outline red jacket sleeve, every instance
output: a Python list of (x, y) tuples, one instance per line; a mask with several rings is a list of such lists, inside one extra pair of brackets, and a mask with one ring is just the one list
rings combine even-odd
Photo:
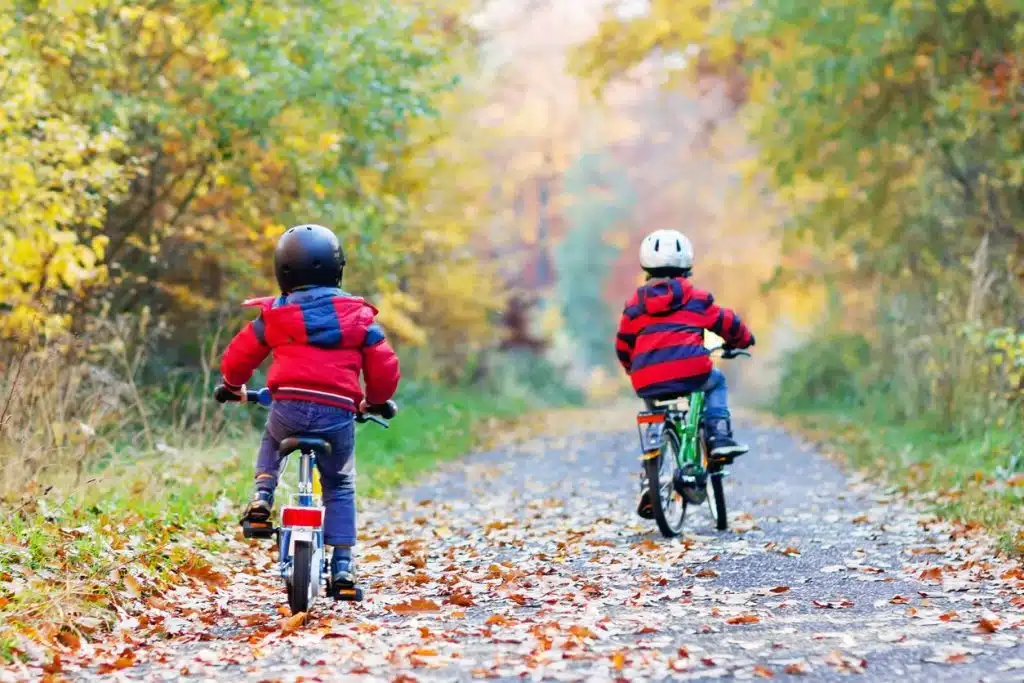
[(263, 333), (263, 323), (262, 316), (248, 324), (231, 340), (222, 357), (221, 370), (226, 385), (236, 388), (245, 384), (270, 352), (270, 348), (266, 343)]
[(751, 345), (753, 338), (752, 333), (733, 310), (715, 304), (712, 297), (708, 295), (709, 304), (705, 313), (707, 322), (705, 327), (721, 337), (727, 345), (737, 348), (746, 348)]
[(618, 360), (626, 372), (630, 374), (631, 368), (631, 361), (636, 339), (636, 327), (635, 318), (630, 317), (630, 314), (636, 306), (635, 297), (627, 303), (621, 317), (615, 343), (615, 349)]
[(382, 404), (393, 397), (397, 389), (400, 378), (400, 369), (398, 357), (385, 338), (382, 330), (378, 324), (373, 324), (367, 330), (365, 343), (362, 354), (366, 401), (371, 404)]

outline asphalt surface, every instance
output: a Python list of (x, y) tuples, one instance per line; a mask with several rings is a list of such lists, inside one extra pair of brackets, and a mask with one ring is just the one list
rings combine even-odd
[[(171, 680), (674, 680), (753, 679), (836, 681), (1024, 681), (1024, 572), (996, 559), (988, 538), (933, 520), (907, 499), (845, 475), (837, 466), (779, 428), (740, 420), (736, 432), (752, 444), (752, 452), (736, 462), (726, 483), (732, 529), (717, 533), (706, 507), (691, 515), (683, 538), (667, 540), (635, 513), (639, 464), (632, 414), (616, 411), (562, 424), (561, 434), (501, 447), (451, 464), (387, 502), (373, 502), (361, 510), (360, 572), (367, 597), (361, 604), (318, 602), (305, 624), (290, 620), (279, 610), (285, 601), (266, 548), (231, 540), (220, 559), (227, 585), (178, 589), (126, 618), (118, 635), (124, 642), (92, 654), (107, 666), (65, 667), (64, 675), (76, 679)], [(131, 649), (130, 665), (116, 666), (124, 648)]]

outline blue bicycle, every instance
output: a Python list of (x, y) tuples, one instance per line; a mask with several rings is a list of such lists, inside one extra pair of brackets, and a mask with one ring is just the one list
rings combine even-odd
[[(287, 467), (287, 456), (299, 451), (298, 493), (294, 497), (293, 504), (282, 506), (280, 526), (274, 527), (271, 522), (242, 522), (243, 534), (246, 538), (261, 539), (276, 538), (279, 551), (279, 573), (285, 584), (292, 615), (308, 611), (322, 592), (339, 600), (358, 601), (362, 599), (361, 588), (333, 586), (324, 544), (323, 522), (325, 516), (320, 494), (317, 460), (330, 454), (332, 448), (328, 442), (318, 437), (305, 435), (293, 435), (282, 440), (279, 447), (279, 456), (283, 460), (282, 471)], [(240, 402), (257, 404), (268, 407), (273, 403), (268, 387), (236, 395), (220, 385), (215, 392), (215, 398), (220, 402)], [(397, 406), (392, 400), (386, 404), (371, 407), (374, 413), (358, 413), (355, 419), (358, 423), (373, 422), (387, 429), (389, 419), (397, 415)]]

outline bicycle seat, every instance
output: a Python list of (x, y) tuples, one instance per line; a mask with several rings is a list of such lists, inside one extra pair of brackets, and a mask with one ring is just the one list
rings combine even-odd
[(300, 436), (291, 436), (282, 440), (279, 447), (279, 456), (284, 457), (297, 450), (304, 451), (311, 451), (319, 457), (325, 457), (330, 455), (332, 450), (330, 444), (326, 441), (318, 437)]

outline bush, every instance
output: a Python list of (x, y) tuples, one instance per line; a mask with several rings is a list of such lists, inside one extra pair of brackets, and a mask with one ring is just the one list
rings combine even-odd
[(823, 402), (854, 405), (859, 403), (862, 396), (860, 376), (864, 368), (868, 367), (871, 361), (871, 345), (863, 335), (852, 333), (840, 333), (811, 339), (786, 357), (776, 401), (781, 410), (795, 410), (812, 407)]

